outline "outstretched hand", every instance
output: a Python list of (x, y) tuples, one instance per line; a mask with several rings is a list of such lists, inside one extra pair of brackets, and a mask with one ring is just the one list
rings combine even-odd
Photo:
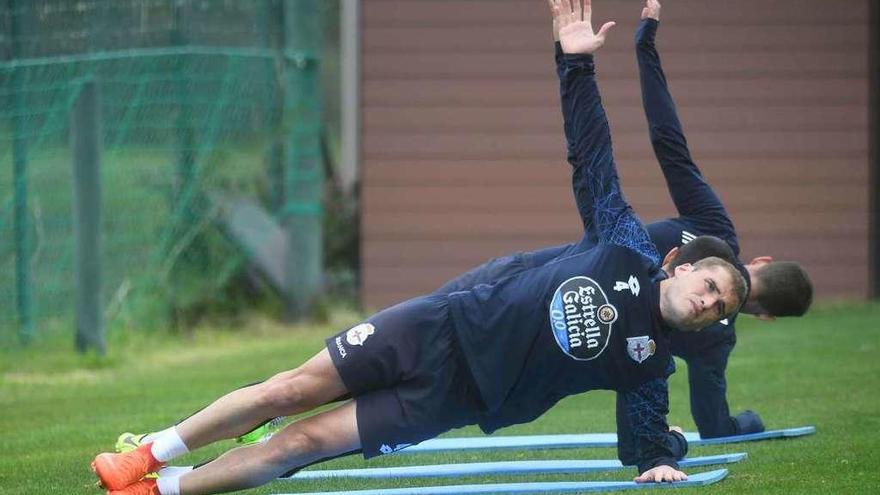
[(669, 466), (661, 465), (646, 471), (634, 479), (635, 483), (664, 482), (682, 481), (687, 480), (687, 475), (683, 472), (677, 470)]
[(645, 6), (642, 10), (641, 19), (650, 18), (659, 21), (660, 15), (661, 6), (658, 0), (646, 0)]
[(616, 23), (607, 21), (600, 29), (598, 33), (594, 33), (591, 22), (591, 0), (547, 0), (553, 16), (554, 26), (554, 34), (558, 33), (558, 39), (561, 44), (563, 52), (569, 54), (592, 54), (604, 44), (608, 32)]

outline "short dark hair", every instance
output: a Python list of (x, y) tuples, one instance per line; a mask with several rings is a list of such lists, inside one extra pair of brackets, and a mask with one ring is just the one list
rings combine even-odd
[(755, 272), (753, 276), (760, 280), (755, 297), (762, 309), (772, 316), (800, 316), (806, 313), (811, 305), (813, 297), (813, 285), (807, 273), (799, 263), (791, 261), (774, 261), (759, 267)]
[(673, 270), (680, 265), (685, 264), (693, 264), (702, 259), (709, 257), (716, 257), (735, 265), (739, 262), (729, 244), (717, 237), (705, 235), (700, 236), (681, 246), (675, 259), (670, 262), (670, 269)]

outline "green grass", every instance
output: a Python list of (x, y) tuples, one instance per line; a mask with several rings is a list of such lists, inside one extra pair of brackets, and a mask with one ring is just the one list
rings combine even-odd
[[(325, 326), (284, 328), (258, 319), (250, 320), (245, 330), (201, 329), (188, 338), (120, 332), (111, 336), (111, 353), (103, 358), (76, 356), (65, 342), (43, 341), (25, 350), (7, 349), (0, 353), (0, 494), (97, 494), (88, 465), (94, 454), (111, 448), (118, 432), (145, 431), (164, 427), (232, 388), (296, 365), (321, 348), (323, 337), (358, 320), (356, 315), (342, 313)], [(729, 363), (729, 399), (734, 412), (748, 407), (759, 411), (770, 429), (814, 424), (818, 431), (813, 437), (712, 447), (693, 447), (691, 456), (743, 451), (750, 453), (747, 461), (729, 466), (730, 477), (715, 486), (692, 489), (694, 493), (743, 494), (872, 493), (880, 483), (880, 397), (880, 304), (820, 307), (804, 319), (785, 319), (770, 325), (741, 317), (738, 346)], [(503, 430), (500, 434), (572, 433), (614, 431), (613, 395), (606, 392), (593, 392), (564, 401), (535, 423)], [(329, 462), (326, 467), (353, 467), (489, 460), (589, 458), (614, 458), (611, 448), (533, 452), (390, 456), (366, 462), (356, 457)], [(404, 486), (404, 481), (330, 481), (321, 482), (279, 482), (247, 493), (269, 493)], [(670, 422), (694, 430), (687, 406), (686, 377), (683, 363), (672, 381)], [(630, 479), (633, 470), (605, 475), (534, 477), (528, 479)], [(192, 463), (230, 446), (229, 442), (182, 458), (180, 463)], [(485, 478), (464, 478), (456, 480), (412, 482), (422, 484), (489, 481)], [(456, 430), (452, 435), (476, 435), (477, 429)], [(520, 478), (491, 478), (495, 481), (524, 480)]]

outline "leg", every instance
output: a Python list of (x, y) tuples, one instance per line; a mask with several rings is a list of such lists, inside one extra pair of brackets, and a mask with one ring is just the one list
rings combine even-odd
[(177, 431), (190, 451), (219, 440), (233, 438), (249, 431), (267, 418), (298, 414), (331, 401), (347, 393), (346, 389), (325, 348), (299, 368), (277, 374), (267, 381), (231, 392), (177, 425)]
[(260, 384), (233, 391), (168, 431), (159, 435), (152, 443), (147, 443), (129, 452), (117, 454), (101, 453), (94, 459), (92, 467), (104, 486), (112, 490), (119, 490), (136, 483), (146, 474), (157, 470), (166, 462), (185, 453), (221, 439), (232, 438), (248, 431), (268, 417), (298, 414), (324, 404), (346, 394), (347, 390), (328, 353), (326, 348), (297, 369), (281, 373)]
[(180, 482), (180, 495), (196, 495), (217, 493), (252, 488), (270, 482), (289, 470), (323, 458), (331, 457), (359, 449), (360, 445), (356, 417), (356, 403), (352, 401), (333, 409), (290, 424), (266, 443), (235, 449), (226, 453), (217, 459), (181, 477)]

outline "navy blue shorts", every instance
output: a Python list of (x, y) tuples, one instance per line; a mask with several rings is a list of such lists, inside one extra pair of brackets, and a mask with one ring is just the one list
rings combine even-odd
[(379, 312), (360, 324), (327, 339), (326, 344), (333, 362), (349, 392), (356, 402), (356, 416), (364, 458), (390, 453), (434, 437), (451, 429), (477, 423), (482, 404), (472, 378), (456, 342), (445, 295), (415, 298)]

